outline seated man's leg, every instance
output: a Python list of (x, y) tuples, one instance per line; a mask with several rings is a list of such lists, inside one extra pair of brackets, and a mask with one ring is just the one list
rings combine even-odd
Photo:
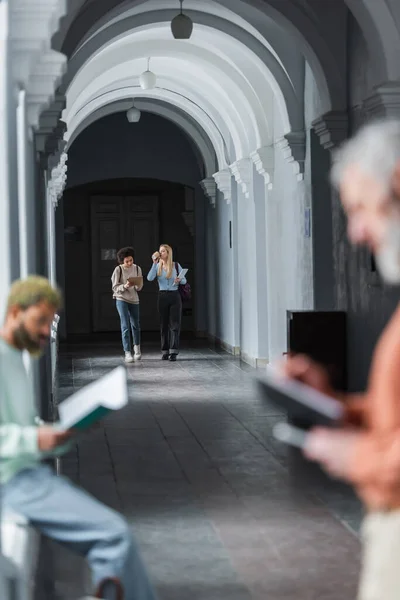
[[(56, 476), (49, 467), (41, 466), (34, 469), (21, 472), (3, 487), (2, 499), (5, 505), (29, 519), (32, 524), (50, 538), (60, 542), (87, 558), (91, 566), (94, 585), (97, 589), (105, 578), (116, 578), (121, 582), (124, 592), (124, 600), (154, 600), (156, 596), (153, 591), (139, 553), (127, 523), (120, 515), (75, 486), (65, 478)], [(114, 600), (111, 592), (106, 592), (104, 598)], [(104, 590), (111, 589), (105, 585)]]

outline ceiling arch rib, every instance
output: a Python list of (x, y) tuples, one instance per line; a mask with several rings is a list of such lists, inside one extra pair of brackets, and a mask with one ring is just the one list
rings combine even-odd
[(225, 146), (223, 138), (220, 131), (208, 115), (186, 99), (171, 92), (160, 93), (157, 89), (144, 91), (140, 90), (136, 87), (123, 87), (123, 88), (106, 92), (100, 96), (92, 99), (89, 105), (83, 107), (75, 117), (74, 121), (68, 128), (64, 138), (67, 144), (74, 133), (90, 116), (93, 113), (110, 103), (123, 100), (142, 97), (161, 102), (174, 106), (179, 111), (187, 115), (193, 121), (203, 130), (210, 141), (217, 157), (217, 170), (224, 168), (232, 161), (227, 159)]
[(126, 97), (135, 98), (148, 95), (152, 91), (152, 97), (155, 93), (158, 98), (168, 97), (170, 102), (179, 102), (195, 113), (202, 122), (210, 123), (217, 132), (217, 136), (229, 151), (223, 152), (224, 156), (230, 157), (235, 161), (235, 153), (230, 152), (233, 147), (239, 153), (245, 152), (245, 147), (235, 124), (227, 115), (222, 116), (215, 108), (201, 97), (201, 88), (197, 95), (195, 90), (179, 86), (179, 82), (174, 82), (171, 78), (159, 77), (157, 87), (153, 90), (143, 91), (138, 84), (131, 84), (131, 79), (119, 79), (118, 84), (114, 82), (110, 85), (100, 88), (95, 88), (91, 94), (86, 96), (84, 102), (81, 97), (63, 118), (67, 122), (69, 134), (73, 132), (76, 122), (81, 119), (81, 113), (89, 111), (103, 98), (109, 98), (110, 92), (116, 91)]
[[(320, 30), (319, 24), (315, 22), (293, 2), (281, 2), (281, 0), (217, 0), (214, 4), (225, 9), (227, 15), (233, 13), (240, 16), (266, 39), (270, 41), (285, 70), (289, 74), (292, 81), (296, 80), (297, 63), (292, 56), (298, 57), (299, 53), (305, 56), (313, 71), (322, 97), (322, 105), (326, 111), (345, 100), (345, 90), (341, 67), (337, 62), (335, 52), (331, 51), (327, 42)], [(123, 2), (119, 0), (109, 0), (105, 3), (97, 0), (88, 4), (79, 16), (71, 25), (68, 32), (64, 32), (62, 49), (69, 57), (77, 50), (89, 31), (94, 31), (107, 20), (134, 6), (139, 7), (147, 4), (151, 10), (155, 8), (156, 4), (147, 0), (134, 0), (134, 2)], [(203, 6), (205, 14), (210, 3), (199, 0), (193, 2), (189, 0), (187, 8), (198, 10)], [(176, 11), (175, 4), (167, 1), (163, 5), (170, 4), (170, 8)], [(300, 94), (297, 99), (301, 101)]]
[[(267, 118), (266, 104), (272, 93), (264, 78), (264, 86), (260, 86), (260, 73), (267, 68), (257, 58), (254, 64), (250, 62), (251, 52), (243, 47), (243, 57), (248, 53), (249, 65), (246, 78), (229, 55), (232, 42), (226, 35), (222, 36), (223, 42), (218, 49), (219, 55), (202, 47), (199, 43), (204, 43), (209, 46), (209, 28), (204, 32), (199, 32), (197, 42), (189, 45), (162, 38), (162, 34), (166, 37), (169, 28), (165, 25), (152, 32), (155, 39), (149, 39), (148, 32), (139, 32), (147, 38), (141, 41), (139, 33), (132, 33), (111, 43), (89, 59), (79, 71), (67, 91), (67, 109), (64, 116), (69, 128), (72, 124), (74, 113), (79, 110), (79, 105), (87, 102), (91, 96), (96, 96), (108, 86), (119, 86), (121, 79), (129, 74), (133, 81), (145, 67), (145, 60), (126, 61), (126, 56), (148, 56), (156, 51), (161, 57), (153, 58), (152, 69), (157, 72), (163, 72), (178, 92), (189, 97), (213, 115), (216, 121), (223, 119), (220, 127), (230, 132), (235, 146), (235, 154), (238, 159), (244, 157), (261, 145), (269, 142), (271, 136)], [(198, 67), (195, 76), (193, 65)]]
[[(264, 77), (257, 77), (256, 82), (262, 83), (266, 79), (277, 97), (282, 119), (285, 121), (285, 131), (301, 129), (303, 122), (303, 88), (297, 90), (284, 68), (268, 47), (244, 28), (226, 19), (196, 10), (186, 11), (195, 23), (194, 36), (200, 27), (212, 32), (214, 44), (216, 39), (215, 31), (226, 35), (225, 44), (230, 40), (231, 56), (235, 55), (235, 60), (241, 61), (243, 54), (253, 54), (253, 64), (256, 65), (256, 57), (259, 61), (258, 70), (264, 72)], [(170, 37), (169, 28), (169, 22), (174, 14), (173, 10), (162, 9), (127, 17), (116, 22), (112, 22), (95, 33), (85, 42), (80, 47), (70, 59), (68, 72), (63, 83), (64, 89), (68, 86), (75, 75), (88, 59), (112, 41), (119, 39), (127, 34), (147, 27), (165, 23)]]
[[(194, 145), (201, 159), (201, 170), (204, 170), (204, 177), (211, 177), (218, 169), (218, 164), (217, 159), (213, 145), (206, 133), (199, 124), (186, 113), (180, 110), (174, 105), (148, 98), (143, 97), (135, 101), (135, 106), (143, 112), (149, 112), (160, 116), (172, 122), (182, 130)], [(113, 102), (105, 105), (91, 113), (75, 130), (73, 135), (70, 137), (66, 147), (67, 152), (79, 135), (92, 124), (104, 117), (117, 112), (125, 112), (131, 107), (132, 103), (130, 99)]]
[[(153, 57), (151, 67), (154, 72), (164, 74), (164, 78), (168, 80), (179, 93), (192, 97), (194, 101), (204, 107), (217, 120), (223, 119), (234, 140), (239, 154), (248, 154), (254, 147), (266, 142), (270, 137), (265, 109), (268, 97), (269, 88), (265, 88), (262, 103), (246, 79), (235, 69), (211, 52), (190, 47), (190, 53), (182, 47), (179, 52), (175, 49), (173, 55), (166, 45), (160, 42), (157, 49), (162, 57)], [(128, 81), (135, 81), (144, 68), (145, 63), (144, 58), (152, 48), (151, 42), (147, 42), (142, 45), (125, 45), (102, 52), (90, 61), (85, 69), (80, 72), (68, 90), (67, 99), (67, 114), (71, 117), (79, 108), (79, 104), (87, 101), (90, 96), (96, 95), (107, 87), (116, 86), (129, 74)], [(124, 57), (131, 55), (144, 57), (130, 61), (124, 61)], [(158, 82), (159, 87), (171, 87), (162, 85)]]
[[(212, 4), (225, 8), (241, 17), (266, 36), (294, 82), (295, 76), (290, 64), (293, 53), (292, 48), (288, 48), (294, 40), (313, 70), (322, 99), (323, 110), (340, 109), (345, 101), (345, 83), (340, 62), (335, 58), (342, 52), (335, 52), (336, 46), (329, 43), (335, 29), (329, 17), (310, 0), (306, 0), (301, 4), (293, 1), (271, 0), (218, 0)], [(399, 33), (396, 28), (389, 0), (384, 0), (378, 3), (374, 0), (345, 0), (339, 8), (337, 0), (333, 3), (335, 10), (347, 5), (357, 20), (367, 41), (372, 61), (375, 65), (376, 83), (397, 79), (400, 73), (400, 64), (392, 50), (400, 41)], [(155, 6), (147, 0), (136, 0), (129, 2), (120, 0), (90, 1), (78, 0), (72, 0), (74, 9), (72, 13), (75, 18), (64, 17), (61, 29), (54, 38), (54, 48), (62, 51), (70, 57), (90, 31), (94, 31), (108, 19), (114, 18), (133, 6), (142, 7), (147, 4)], [(201, 4), (201, 0), (196, 0), (195, 9)], [(192, 4), (191, 0), (187, 0), (188, 6)]]
[(394, 16), (387, 0), (379, 2), (375, 0), (346, 0), (349, 7), (359, 24), (364, 34), (376, 78), (378, 83), (390, 80), (397, 80), (400, 76), (400, 63), (398, 57), (398, 53), (392, 50), (400, 47), (400, 36)]

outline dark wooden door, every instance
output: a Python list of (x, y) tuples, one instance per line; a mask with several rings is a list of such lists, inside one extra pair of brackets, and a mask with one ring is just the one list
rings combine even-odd
[(142, 268), (144, 279), (144, 287), (140, 293), (141, 309), (141, 325), (143, 330), (153, 331), (158, 329), (157, 302), (157, 288), (155, 284), (147, 282), (146, 276), (151, 264), (151, 255), (158, 246), (158, 197), (153, 195), (117, 196), (102, 196), (98, 195), (91, 198), (92, 252), (93, 328), (94, 332), (109, 331), (116, 331), (120, 328), (118, 315), (112, 298), (111, 275), (117, 263), (116, 254), (119, 248), (126, 246), (133, 246), (135, 253), (135, 262)]

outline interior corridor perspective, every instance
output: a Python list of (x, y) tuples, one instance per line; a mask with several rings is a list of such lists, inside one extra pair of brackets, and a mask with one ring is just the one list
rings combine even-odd
[[(158, 343), (143, 346), (143, 360), (128, 367), (129, 407), (104, 420), (102, 427), (81, 442), (63, 461), (62, 471), (110, 506), (122, 512), (129, 520), (160, 596), (164, 600), (265, 600), (326, 600), (355, 597), (359, 558), (358, 531), (361, 513), (360, 505), (349, 489), (324, 477), (320, 471), (312, 469), (272, 437), (272, 426), (285, 417), (272, 406), (264, 405), (254, 392), (253, 369), (224, 352), (210, 349), (208, 343), (185, 343), (177, 364), (160, 361)], [(121, 363), (119, 344), (109, 343), (106, 347), (95, 344), (66, 345), (61, 352), (59, 370), (59, 401)], [(64, 550), (53, 547), (56, 593), (69, 600), (80, 597), (85, 584), (85, 576), (80, 561)]]
[[(65, 300), (46, 355), (31, 364), (39, 415), (47, 422), (57, 421), (59, 404), (73, 392), (124, 362), (110, 280), (119, 247), (134, 246), (135, 261), (147, 275), (153, 252), (163, 243), (172, 245), (175, 260), (187, 269), (193, 298), (183, 306), (181, 354), (175, 364), (160, 361), (156, 282), (145, 282), (140, 298), (143, 356), (139, 364), (128, 365), (129, 407), (105, 421), (53, 467), (120, 511), (130, 521), (161, 599), (343, 600), (355, 597), (360, 545), (361, 505), (349, 488), (331, 480), (273, 438), (272, 426), (286, 417), (259, 399), (253, 380), (282, 361), (288, 352), (306, 352), (330, 369), (334, 387), (354, 392), (365, 389), (373, 347), (398, 302), (398, 290), (384, 286), (369, 252), (351, 249), (346, 239), (346, 224), (338, 196), (328, 183), (332, 152), (364, 123), (380, 117), (400, 117), (400, 4), (398, 0), (39, 0), (0, 0), (0, 319), (4, 317), (8, 290), (13, 280), (32, 274), (44, 275), (61, 288)], [(88, 590), (85, 566), (62, 548), (53, 546), (17, 515), (11, 519), (0, 510), (0, 600), (79, 600)]]

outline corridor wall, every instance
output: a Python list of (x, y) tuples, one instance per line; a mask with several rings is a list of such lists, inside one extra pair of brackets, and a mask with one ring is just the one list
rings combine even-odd
[[(311, 224), (309, 211), (311, 195), (302, 176), (303, 164), (299, 165), (287, 151), (288, 143), (281, 135), (282, 127), (277, 106), (275, 106), (272, 130), (277, 132), (270, 145), (271, 166), (267, 182), (257, 168), (253, 158), (245, 158), (230, 166), (232, 174), (230, 189), (225, 195), (218, 193), (215, 208), (211, 203), (207, 209), (208, 261), (214, 256), (216, 261), (215, 269), (207, 277), (208, 295), (209, 332), (228, 350), (241, 356), (248, 363), (257, 367), (263, 367), (280, 359), (287, 348), (286, 323), (286, 310), (313, 309), (313, 278)], [(232, 249), (229, 245), (229, 224), (232, 220)]]
[[(356, 249), (347, 244), (341, 248), (342, 254), (346, 253), (346, 269), (337, 274), (337, 286), (345, 296), (348, 315), (348, 346), (350, 386), (353, 390), (365, 389), (373, 350), (377, 340), (399, 302), (399, 288), (386, 286), (373, 268), (370, 253), (364, 249)], [(369, 98), (374, 97), (372, 65), (373, 57), (369, 56), (366, 41), (359, 26), (353, 17), (349, 14), (349, 133), (351, 134), (365, 121), (381, 116), (375, 113), (374, 101), (370, 103)], [(388, 102), (393, 103), (394, 114), (398, 119), (400, 106), (396, 100), (390, 100), (391, 91), (388, 87)]]

